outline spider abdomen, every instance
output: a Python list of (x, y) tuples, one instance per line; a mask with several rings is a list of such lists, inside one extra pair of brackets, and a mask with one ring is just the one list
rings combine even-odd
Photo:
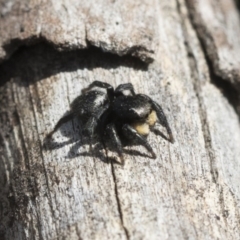
[(87, 92), (75, 99), (71, 105), (72, 110), (80, 115), (86, 114), (90, 114), (94, 113), (107, 102), (107, 94), (103, 92), (94, 90), (96, 91), (91, 91)]

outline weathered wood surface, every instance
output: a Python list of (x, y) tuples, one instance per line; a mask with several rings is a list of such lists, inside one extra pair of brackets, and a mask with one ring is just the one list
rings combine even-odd
[(236, 85), (237, 88), (240, 89), (240, 57), (239, 59), (240, 51), (240, 40), (238, 36), (240, 35), (240, 25), (235, 23), (239, 23), (239, 15), (236, 10), (236, 6), (233, 1), (227, 1), (221, 0), (217, 2), (214, 0), (207, 0), (199, 1), (187, 0), (189, 5), (192, 15), (193, 22), (203, 43), (206, 48), (206, 51), (213, 64), (214, 69), (215, 73), (222, 78), (227, 79)]
[(153, 60), (152, 54), (156, 45), (154, 40), (155, 20), (156, 20), (153, 0), (136, 1), (120, 1), (102, 0), (97, 3), (93, 0), (87, 1), (79, 1), (73, 0), (52, 2), (48, 0), (26, 0), (13, 1), (0, 0), (1, 11), (0, 38), (0, 59), (8, 57), (21, 45), (30, 45), (40, 41), (46, 41), (53, 44), (56, 49), (79, 49), (86, 48), (90, 45), (99, 47), (106, 51), (116, 53), (120, 55), (130, 54), (139, 57), (144, 61), (148, 62)]
[[(239, 15), (234, 7), (229, 9), (237, 17), (231, 17), (227, 8), (220, 12), (216, 11), (212, 14), (206, 14), (217, 6), (219, 1), (205, 0), (204, 10), (190, 6), (190, 0), (186, 4), (184, 0), (146, 1), (137, 3), (117, 1), (90, 2), (86, 8), (75, 1), (59, 1), (55, 3), (48, 1), (2, 1), (0, 3), (1, 9), (0, 38), (2, 64), (0, 66), (0, 108), (1, 116), (0, 149), (1, 153), (0, 170), (0, 236), (4, 239), (186, 239), (239, 239), (240, 233), (240, 130), (239, 119), (236, 111), (238, 104), (227, 97), (233, 92), (226, 94), (226, 89), (220, 89), (217, 81), (230, 81), (227, 91), (234, 91), (238, 78), (232, 73), (238, 70), (239, 56), (234, 53), (240, 50), (235, 38), (239, 39), (240, 35), (236, 30), (234, 40), (232, 30), (239, 28)], [(78, 133), (79, 126), (76, 120), (65, 125), (54, 135), (54, 142), (45, 149), (43, 144), (46, 134), (51, 131), (58, 120), (69, 108), (69, 104), (80, 94), (80, 90), (96, 79), (105, 81), (115, 86), (125, 82), (132, 82), (137, 92), (145, 93), (161, 104), (167, 116), (176, 141), (173, 145), (156, 134), (150, 134), (149, 140), (158, 155), (154, 161), (142, 146), (127, 147), (124, 154), (126, 161), (124, 166), (104, 162), (102, 146), (96, 146), (93, 153), (88, 152), (89, 147), (80, 137)], [(211, 27), (211, 20), (222, 26), (222, 31), (229, 44), (224, 48), (226, 61), (219, 61), (212, 57), (208, 57), (208, 44), (204, 45), (204, 36), (200, 37), (202, 32), (197, 30), (197, 23), (189, 14), (194, 15), (194, 11), (201, 11), (201, 24), (210, 28), (208, 33), (213, 40), (216, 32)], [(128, 56), (132, 54), (143, 60), (151, 58), (155, 61), (148, 66), (136, 58)], [(37, 38), (30, 47), (23, 47), (17, 50), (19, 46), (28, 45), (31, 38)], [(215, 53), (221, 55), (221, 46), (214, 49)], [(106, 53), (90, 45), (103, 48)], [(221, 19), (228, 19), (225, 26)], [(237, 58), (233, 65), (230, 64), (233, 58)], [(59, 52), (54, 48), (68, 50)], [(104, 26), (105, 34), (101, 33)]]

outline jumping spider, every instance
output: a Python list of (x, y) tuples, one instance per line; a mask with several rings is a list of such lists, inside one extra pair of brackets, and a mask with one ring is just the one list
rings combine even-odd
[(95, 133), (98, 133), (102, 140), (105, 149), (107, 149), (106, 142), (107, 139), (111, 142), (118, 153), (122, 163), (124, 162), (123, 157), (123, 146), (126, 142), (138, 144), (142, 145), (151, 153), (153, 158), (157, 157), (146, 138), (150, 131), (157, 121), (166, 128), (169, 136), (169, 141), (173, 143), (174, 139), (170, 128), (161, 106), (146, 95), (142, 94), (135, 94), (133, 86), (131, 83), (121, 84), (114, 90), (111, 85), (100, 81), (95, 81), (86, 88), (82, 90), (82, 95), (76, 98), (71, 105), (71, 109), (70, 113), (59, 120), (52, 132), (48, 133), (48, 137), (51, 137), (61, 125), (77, 116), (79, 117), (83, 134), (89, 137), (91, 147), (93, 138)]

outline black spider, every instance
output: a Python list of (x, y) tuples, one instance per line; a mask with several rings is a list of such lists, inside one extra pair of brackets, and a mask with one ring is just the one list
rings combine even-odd
[(76, 98), (71, 105), (71, 111), (68, 115), (61, 118), (56, 125), (52, 132), (49, 133), (48, 137), (51, 137), (54, 132), (64, 123), (70, 120), (76, 116), (78, 116), (81, 122), (81, 127), (83, 131), (83, 134), (89, 137), (91, 147), (93, 138), (95, 133), (98, 133), (103, 142), (105, 149), (107, 149), (106, 140), (110, 142), (117, 151), (123, 164), (123, 144), (132, 143), (143, 145), (152, 154), (153, 159), (157, 157), (146, 138), (150, 131), (157, 121), (166, 128), (169, 136), (169, 141), (173, 143), (174, 141), (173, 135), (163, 111), (160, 105), (147, 96), (142, 94), (135, 94), (132, 83), (121, 84), (114, 90), (112, 86), (106, 83), (98, 81), (94, 81), (89, 87), (82, 90), (82, 95)]

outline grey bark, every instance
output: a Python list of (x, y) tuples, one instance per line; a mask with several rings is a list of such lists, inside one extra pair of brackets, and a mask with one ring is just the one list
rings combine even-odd
[[(240, 25), (239, 14), (233, 0), (213, 0), (115, 1), (54, 1), (0, 0), (0, 128), (0, 239), (240, 239), (240, 146), (239, 101)], [(167, 135), (162, 127), (155, 133), (151, 133), (148, 139), (157, 154), (157, 159), (151, 159), (151, 155), (141, 146), (128, 146), (124, 148), (125, 166), (105, 162), (107, 157), (117, 158), (115, 151), (106, 156), (101, 144), (96, 144), (92, 153), (89, 152), (89, 146), (79, 134), (80, 125), (76, 119), (64, 125), (54, 134), (52, 143), (43, 144), (46, 134), (50, 132), (59, 119), (69, 110), (70, 103), (80, 94), (82, 89), (96, 79), (110, 83), (115, 87), (120, 83), (132, 82), (136, 91), (150, 96), (162, 106), (172, 129), (176, 141), (173, 145), (160, 136), (159, 132)]]

